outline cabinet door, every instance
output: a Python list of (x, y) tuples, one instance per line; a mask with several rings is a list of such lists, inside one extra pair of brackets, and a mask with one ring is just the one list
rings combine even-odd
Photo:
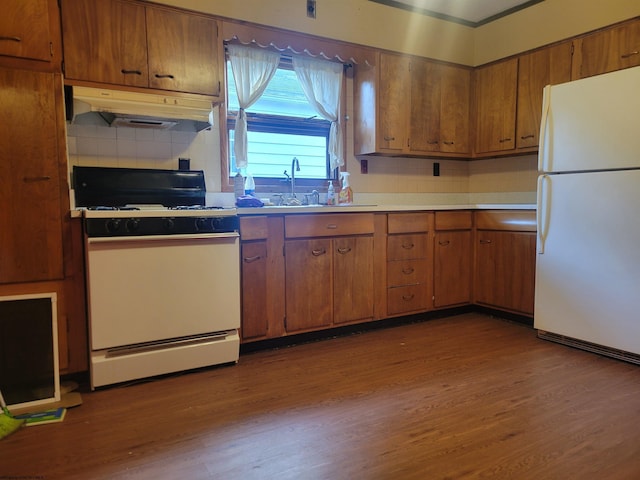
[(3, 3), (3, 11), (0, 17), (0, 55), (50, 62), (53, 55), (51, 42), (54, 33), (50, 28), (50, 15), (49, 8), (50, 0), (8, 0)]
[(409, 128), (409, 143), (411, 153), (425, 152), (440, 152), (441, 128), (441, 77), (438, 64), (422, 59), (412, 59), (411, 64), (411, 98)]
[(640, 65), (640, 19), (629, 23), (589, 35), (580, 40), (580, 59), (579, 78), (582, 78)]
[(534, 147), (538, 146), (542, 106), (542, 98), (543, 88), (547, 85), (570, 81), (571, 71), (571, 41), (520, 56), (518, 62), (518, 87), (516, 148)]
[(147, 7), (146, 12), (149, 72), (149, 87), (152, 88), (219, 96), (221, 87), (219, 72), (220, 68), (217, 42), (218, 32), (218, 23), (213, 19), (193, 14), (182, 13), (159, 8)]
[(332, 241), (329, 237), (321, 239), (291, 240), (285, 241), (286, 312), (286, 328), (288, 332), (324, 327), (331, 324), (333, 314), (332, 255)]
[(334, 323), (342, 323), (373, 318), (374, 303), (373, 294), (374, 290), (373, 273), (373, 237), (369, 236), (361, 237), (344, 237), (334, 239), (333, 251), (334, 263)]
[(436, 63), (428, 60), (414, 59), (411, 63), (411, 100), (409, 125), (410, 153), (448, 152), (453, 153), (467, 153), (469, 149), (469, 112), (470, 90), (470, 70)]
[(409, 114), (409, 91), (410, 87), (409, 74), (409, 58), (398, 55), (382, 53), (379, 58), (379, 91), (377, 96), (379, 104), (379, 109), (377, 113), (378, 121), (378, 128), (377, 137), (379, 149), (384, 152), (401, 152), (406, 148), (407, 138), (407, 121)]
[(471, 74), (471, 70), (445, 65), (440, 65), (441, 87), (440, 152), (461, 153), (466, 153), (470, 152), (469, 143), (469, 125)]
[(515, 145), (517, 73), (518, 59), (512, 59), (476, 69), (475, 74), (476, 122), (476, 153), (482, 153), (495, 152), (514, 149)]
[(62, 108), (62, 81), (60, 75), (40, 72), (0, 68), (0, 102), (3, 112), (3, 140), (0, 144), (0, 223), (0, 283), (11, 283), (60, 279), (63, 275), (62, 229), (60, 176), (61, 160), (59, 152), (57, 114)]
[(435, 236), (434, 281), (434, 306), (439, 307), (470, 303), (471, 298), (472, 265), (471, 258), (472, 246), (471, 231), (452, 231), (448, 232), (437, 232)]
[(243, 339), (267, 336), (268, 332), (267, 280), (267, 242), (264, 240), (252, 243), (243, 243), (241, 248), (242, 268), (242, 317), (241, 334)]
[(478, 231), (478, 237), (476, 245), (476, 275), (475, 282), (476, 302), (526, 314), (533, 314), (535, 270), (535, 234), (530, 232)]
[(145, 7), (141, 5), (117, 0), (62, 0), (61, 10), (64, 43), (65, 73), (66, 78), (130, 86), (149, 87), (148, 75)]

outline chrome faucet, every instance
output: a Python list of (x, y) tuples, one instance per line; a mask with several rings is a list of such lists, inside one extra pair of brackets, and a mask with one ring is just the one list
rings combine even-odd
[(300, 171), (299, 161), (296, 156), (292, 159), (291, 174), (291, 196), (292, 198), (296, 198), (295, 189), (295, 173), (296, 171)]

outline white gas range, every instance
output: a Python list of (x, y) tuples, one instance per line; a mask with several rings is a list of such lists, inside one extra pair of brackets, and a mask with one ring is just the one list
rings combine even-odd
[[(85, 207), (84, 214), (87, 296), (89, 319), (92, 388), (206, 366), (237, 362), (239, 355), (240, 297), (240, 273), (238, 218), (235, 210), (204, 207), (204, 178), (201, 172), (147, 171), (139, 169), (111, 169), (88, 167), (75, 167), (76, 202)], [(101, 200), (95, 206), (84, 203), (88, 201)]]

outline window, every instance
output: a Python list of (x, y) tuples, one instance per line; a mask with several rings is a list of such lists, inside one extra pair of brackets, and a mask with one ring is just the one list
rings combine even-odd
[[(314, 181), (318, 185), (326, 185), (326, 180), (333, 177), (329, 165), (328, 147), (331, 122), (322, 119), (308, 102), (292, 67), (290, 58), (283, 57), (274, 76), (260, 99), (247, 110), (249, 166), (246, 173), (251, 173), (259, 184), (276, 184), (291, 174), (292, 159), (297, 156), (301, 170), (296, 172), (296, 179)], [(234, 79), (229, 62), (227, 62), (227, 130), (229, 142), (228, 155), (229, 166), (228, 173), (229, 179), (238, 172), (235, 163), (233, 143), (235, 123), (239, 108)]]

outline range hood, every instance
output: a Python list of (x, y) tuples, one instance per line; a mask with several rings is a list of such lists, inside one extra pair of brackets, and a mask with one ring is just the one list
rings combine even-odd
[(142, 93), (86, 87), (72, 86), (67, 98), (72, 97), (72, 112), (68, 112), (67, 119), (76, 124), (109, 125), (113, 127), (125, 127), (159, 129), (169, 129), (183, 131), (199, 131), (210, 127), (213, 122), (212, 103), (207, 100), (146, 93)]

